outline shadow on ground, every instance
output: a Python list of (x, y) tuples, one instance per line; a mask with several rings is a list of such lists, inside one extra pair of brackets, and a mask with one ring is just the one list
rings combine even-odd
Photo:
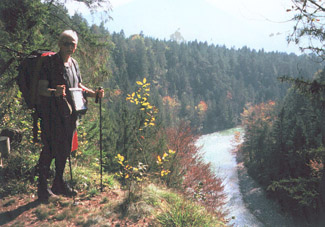
[(0, 226), (3, 225), (4, 225), (14, 220), (18, 217), (23, 213), (27, 211), (36, 207), (42, 203), (38, 200), (36, 200), (29, 203), (19, 207), (13, 210), (0, 213)]

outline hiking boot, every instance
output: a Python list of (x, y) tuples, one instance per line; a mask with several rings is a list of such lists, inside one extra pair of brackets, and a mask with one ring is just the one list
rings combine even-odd
[(62, 181), (61, 182), (55, 181), (54, 182), (52, 188), (52, 192), (57, 195), (61, 195), (69, 197), (75, 196), (77, 193), (76, 191), (72, 189), (69, 185)]
[(50, 190), (52, 189), (45, 188), (47, 189), (39, 188), (37, 192), (38, 196), (38, 200), (40, 201), (44, 201), (44, 202), (48, 201), (50, 197), (57, 196)]
[(47, 171), (43, 171), (42, 173), (40, 172), (38, 181), (37, 190), (38, 199), (41, 201), (47, 201), (51, 196), (55, 196), (52, 191), (48, 188), (47, 181), (47, 174), (45, 174), (43, 173)]

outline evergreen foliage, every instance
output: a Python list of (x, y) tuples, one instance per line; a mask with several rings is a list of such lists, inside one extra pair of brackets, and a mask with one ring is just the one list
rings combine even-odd
[[(220, 208), (224, 203), (224, 198), (222, 182), (212, 174), (209, 164), (203, 162), (194, 143), (197, 133), (207, 133), (235, 126), (243, 122), (246, 128), (245, 141), (241, 150), (250, 173), (287, 209), (301, 213), (308, 211), (318, 211), (318, 201), (324, 160), (323, 149), (325, 141), (323, 86), (325, 73), (320, 73), (312, 80), (313, 74), (324, 66), (316, 62), (314, 55), (303, 55), (299, 56), (275, 52), (267, 53), (262, 50), (257, 51), (244, 47), (237, 50), (200, 42), (180, 42), (175, 33), (174, 40), (166, 41), (146, 37), (142, 34), (125, 37), (124, 32), (110, 34), (103, 24), (90, 26), (80, 14), (69, 17), (62, 1), (54, 0), (0, 0), (0, 129), (9, 128), (20, 129), (24, 137), (22, 143), (14, 150), (16, 154), (6, 161), (13, 169), (6, 168), (1, 170), (1, 180), (8, 182), (8, 188), (1, 187), (0, 195), (6, 195), (11, 190), (15, 193), (25, 192), (26, 186), (16, 188), (11, 180), (24, 179), (33, 181), (33, 169), (41, 145), (31, 146), (31, 119), (16, 85), (17, 67), (23, 58), (35, 49), (49, 49), (57, 52), (57, 37), (65, 29), (77, 30), (79, 37), (79, 45), (74, 57), (78, 60), (85, 84), (94, 88), (103, 86), (107, 95), (103, 100), (103, 132), (104, 168), (106, 172), (116, 172), (122, 169), (115, 158), (119, 153), (128, 160), (129, 165), (136, 166), (140, 160), (145, 160), (145, 165), (149, 164), (148, 171), (157, 172), (160, 167), (152, 164), (167, 151), (172, 148), (176, 153), (167, 164), (163, 181), (169, 186), (183, 191), (188, 198), (202, 204), (211, 211)], [(78, 130), (80, 148), (73, 156), (74, 160), (80, 161), (83, 165), (98, 168), (99, 147), (98, 136), (98, 106), (90, 101), (88, 113), (82, 120)], [(125, 99), (136, 90), (136, 81), (143, 81), (144, 77), (151, 84), (150, 97), (145, 96), (159, 111), (155, 117), (155, 127), (143, 129), (149, 114), (143, 112), (139, 106), (134, 106)], [(298, 88), (306, 89), (302, 94), (291, 88), (287, 94), (289, 86), (276, 80), (279, 76), (298, 78), (304, 76), (312, 81), (306, 81), (294, 79)], [(102, 0), (83, 0), (90, 9), (108, 1)], [(313, 94), (313, 100), (306, 97), (307, 90)], [(222, 218), (224, 215), (222, 211), (217, 210)]]
[[(138, 72), (142, 72), (142, 75), (148, 75), (148, 80), (152, 81), (155, 87), (153, 92), (157, 92), (162, 100), (161, 107), (158, 102), (157, 107), (161, 110), (165, 123), (175, 125), (181, 120), (189, 121), (192, 127), (204, 133), (212, 132), (223, 129), (232, 127), (240, 123), (240, 115), (246, 103), (250, 102), (254, 104), (283, 98), (289, 85), (279, 83), (277, 78), (281, 76), (299, 77), (304, 76), (310, 79), (314, 73), (321, 68), (321, 64), (317, 63), (312, 55), (308, 56), (299, 56), (280, 53), (266, 53), (262, 50), (257, 52), (246, 47), (236, 50), (195, 41), (186, 43), (178, 43), (174, 41), (161, 41), (137, 35), (126, 38), (122, 30), (120, 33), (112, 33), (112, 40), (115, 45), (112, 55), (114, 63), (113, 71), (114, 77), (120, 81), (124, 78), (123, 86), (128, 87), (137, 80), (141, 79)], [(203, 102), (207, 105), (204, 112), (200, 111), (199, 105)]]
[[(311, 92), (303, 93), (294, 87), (288, 91), (284, 101), (270, 106), (270, 103), (251, 106), (244, 111), (242, 117), (245, 128), (245, 139), (240, 151), (244, 156), (245, 163), (251, 175), (268, 191), (270, 195), (280, 203), (286, 211), (300, 218), (303, 217), (307, 220), (318, 220), (321, 214), (321, 203), (322, 199), (321, 194), (323, 178), (324, 148), (323, 140), (324, 136), (323, 126), (324, 122), (323, 114), (324, 109), (322, 98), (323, 92), (311, 96)], [(320, 72), (315, 76), (314, 80), (320, 83), (324, 76), (324, 72)], [(306, 91), (305, 88), (301, 91)]]

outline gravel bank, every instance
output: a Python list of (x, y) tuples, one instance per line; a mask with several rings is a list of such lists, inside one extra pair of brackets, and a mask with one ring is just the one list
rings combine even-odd
[(294, 223), (291, 217), (284, 215), (281, 211), (278, 204), (271, 200), (267, 198), (265, 193), (253, 179), (248, 175), (247, 170), (238, 154), (236, 158), (237, 162), (237, 167), (239, 182), (240, 190), (245, 204), (254, 216), (261, 222), (266, 226), (275, 227), (294, 227), (298, 226), (297, 223)]

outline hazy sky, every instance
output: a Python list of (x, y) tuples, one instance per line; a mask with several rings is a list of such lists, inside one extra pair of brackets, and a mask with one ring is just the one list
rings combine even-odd
[[(298, 48), (293, 44), (288, 45), (286, 39), (287, 35), (292, 31), (293, 23), (288, 21), (292, 15), (285, 10), (291, 7), (291, 0), (111, 0), (113, 11), (109, 14), (114, 18), (105, 25), (110, 32), (116, 31), (117, 33), (123, 29), (126, 36), (143, 32), (145, 36), (169, 40), (172, 33), (179, 29), (186, 42), (196, 40), (229, 47), (240, 48), (244, 46), (258, 50), (264, 48), (265, 51), (269, 51), (292, 52), (299, 53)], [(67, 7), (72, 13), (75, 9), (80, 12), (87, 18), (89, 18), (89, 23), (98, 23), (98, 19), (87, 15), (83, 7), (76, 5), (72, 5), (68, 2)]]

